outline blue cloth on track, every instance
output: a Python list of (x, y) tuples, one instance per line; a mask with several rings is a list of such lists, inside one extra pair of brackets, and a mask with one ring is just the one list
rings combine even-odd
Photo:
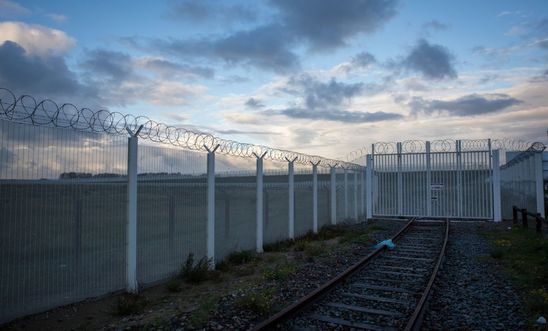
[(391, 239), (387, 239), (389, 240), (384, 240), (375, 245), (375, 248), (379, 248), (385, 246), (389, 249), (391, 250), (395, 248), (396, 245), (393, 243)]

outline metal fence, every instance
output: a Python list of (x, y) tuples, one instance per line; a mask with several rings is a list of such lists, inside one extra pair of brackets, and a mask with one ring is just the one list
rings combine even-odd
[(502, 217), (505, 219), (512, 219), (512, 205), (522, 209), (526, 209), (530, 212), (539, 213), (541, 217), (545, 217), (545, 208), (543, 180), (543, 174), (542, 153), (545, 148), (542, 144), (533, 144), (529, 149), (519, 154), (502, 166), (500, 171), (502, 210)]
[[(6, 90), (0, 91), (0, 323), (17, 317), (121, 290), (136, 291), (171, 277), (178, 272), (188, 255), (210, 258), (213, 264), (236, 250), (254, 250), (261, 252), (266, 244), (318, 231), (320, 227), (358, 216), (352, 180), (342, 182), (336, 177), (338, 171), (344, 171), (350, 179), (365, 171), (360, 165), (310, 155), (223, 140), (209, 134), (170, 127), (142, 118), (102, 111), (94, 112), (69, 105), (58, 105), (49, 100), (38, 102), (27, 96), (16, 98)], [(337, 217), (344, 206), (344, 217)]]

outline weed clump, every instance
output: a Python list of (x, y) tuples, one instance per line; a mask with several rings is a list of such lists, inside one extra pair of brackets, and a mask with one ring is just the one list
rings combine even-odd
[(189, 317), (189, 327), (193, 329), (197, 329), (204, 328), (212, 313), (216, 309), (218, 301), (218, 298), (214, 297), (209, 297), (204, 299), (197, 309), (192, 312)]
[(288, 278), (295, 273), (296, 269), (295, 264), (291, 263), (284, 263), (282, 264), (278, 264), (274, 266), (266, 268), (263, 273), (264, 278), (268, 280), (284, 280)]
[(173, 293), (180, 292), (182, 289), (181, 285), (179, 280), (175, 279), (171, 279), (166, 285), (166, 288), (168, 291)]
[(181, 268), (180, 277), (186, 281), (190, 283), (198, 283), (202, 282), (206, 280), (219, 280), (221, 276), (219, 272), (210, 270), (211, 260), (204, 257), (199, 260), (195, 263), (193, 254), (191, 252), (188, 256), (186, 261)]
[(269, 313), (273, 310), (275, 302), (274, 297), (275, 292), (274, 289), (265, 289), (261, 290), (249, 290), (243, 293), (243, 295), (236, 299), (235, 304), (238, 307), (252, 311), (260, 315), (265, 315)]
[(273, 243), (267, 244), (263, 246), (263, 250), (266, 252), (283, 252), (288, 251), (295, 242), (294, 240), (288, 239), (289, 240), (284, 240), (275, 242)]

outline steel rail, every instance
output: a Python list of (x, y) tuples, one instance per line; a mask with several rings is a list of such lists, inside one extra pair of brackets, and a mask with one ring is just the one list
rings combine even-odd
[[(385, 246), (381, 246), (370, 253), (365, 257), (334, 278), (307, 295), (256, 326), (251, 330), (255, 331), (264, 330), (271, 330), (277, 325), (293, 316), (298, 312), (308, 305), (329, 292), (334, 287), (359, 270), (368, 263), (381, 252), (387, 248)], [(411, 225), (417, 218), (413, 217), (391, 238), (393, 241), (400, 237)]]
[(431, 276), (424, 292), (413, 314), (407, 324), (404, 330), (407, 331), (416, 330), (420, 330), (423, 318), (424, 310), (428, 301), (431, 289), (433, 285), (442, 262), (445, 254), (446, 247), (448, 242), (449, 234), (449, 225), (450, 223), (448, 219), (446, 219), (445, 224), (446, 227), (444, 241), (435, 266)]

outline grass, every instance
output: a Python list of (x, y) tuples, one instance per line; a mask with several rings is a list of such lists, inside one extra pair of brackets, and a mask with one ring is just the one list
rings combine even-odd
[(257, 256), (251, 251), (237, 251), (239, 252), (234, 252), (230, 254), (227, 258), (228, 262), (235, 265), (239, 265), (251, 262), (257, 259)]
[(180, 272), (180, 277), (187, 282), (196, 284), (208, 280), (219, 281), (221, 278), (221, 273), (216, 270), (210, 270), (211, 260), (204, 257), (196, 262), (192, 253), (188, 255), (186, 262), (183, 265)]
[(182, 289), (180, 281), (177, 279), (173, 279), (169, 281), (168, 281), (166, 285), (166, 288), (169, 292), (174, 293), (180, 292)]
[(297, 268), (295, 264), (286, 262), (272, 266), (273, 267), (268, 267), (263, 271), (263, 275), (265, 279), (270, 280), (283, 280), (287, 279), (294, 274)]
[(127, 294), (123, 294), (119, 297), (115, 307), (114, 314), (120, 316), (125, 316), (137, 314), (143, 311), (148, 304), (148, 300), (144, 296), (133, 294), (125, 293)]
[(548, 239), (530, 229), (514, 228), (509, 231), (490, 232), (485, 234), (492, 244), (492, 249), (489, 255), (494, 259), (500, 261), (519, 289), (526, 305), (526, 310), (530, 316), (530, 319), (536, 319), (539, 315), (548, 316)]
[(254, 290), (248, 290), (244, 291), (240, 297), (236, 299), (235, 304), (238, 307), (242, 309), (246, 309), (254, 312), (260, 315), (266, 315), (274, 310), (275, 302), (275, 289), (269, 288), (270, 289)]

